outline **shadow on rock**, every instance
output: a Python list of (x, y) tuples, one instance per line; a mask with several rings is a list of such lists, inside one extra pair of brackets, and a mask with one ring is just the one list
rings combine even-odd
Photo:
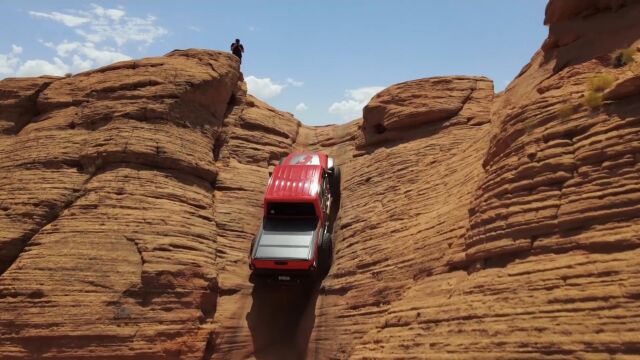
[(255, 358), (264, 360), (279, 359), (304, 359), (306, 355), (309, 339), (315, 323), (315, 309), (321, 281), (311, 282), (297, 285), (268, 284), (262, 283), (254, 285), (252, 294), (253, 302), (251, 309), (247, 316), (247, 322), (252, 336), (255, 354)]
[[(322, 273), (315, 281), (311, 280), (300, 284), (291, 285), (276, 283), (256, 282), (252, 292), (252, 306), (246, 318), (252, 337), (255, 357), (260, 360), (275, 360), (302, 359), (306, 358), (309, 340), (315, 324), (315, 310), (322, 281), (328, 273)], [(340, 196), (333, 201), (330, 213), (329, 224), (329, 231), (333, 234), (340, 205)], [(333, 262), (333, 253), (330, 261)]]

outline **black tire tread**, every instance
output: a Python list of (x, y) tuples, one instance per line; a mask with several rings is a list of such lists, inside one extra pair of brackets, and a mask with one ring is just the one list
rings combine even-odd
[(325, 233), (320, 244), (319, 253), (319, 270), (324, 274), (328, 273), (331, 266), (333, 247), (331, 233)]
[(341, 175), (340, 168), (336, 166), (335, 165), (330, 181), (331, 193), (334, 198), (338, 198), (340, 197)]

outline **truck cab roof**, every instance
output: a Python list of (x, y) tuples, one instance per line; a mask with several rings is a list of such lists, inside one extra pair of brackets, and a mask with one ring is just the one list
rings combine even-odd
[[(321, 193), (324, 185), (324, 174), (328, 161), (328, 157), (325, 153), (309, 152), (300, 152), (290, 154), (281, 160), (279, 165), (275, 166), (267, 186), (264, 198), (264, 216), (308, 216), (308, 211), (303, 211), (307, 208), (300, 208), (304, 204), (312, 207), (315, 217), (323, 217)], [(287, 208), (291, 209), (288, 214), (282, 210)]]
[(325, 153), (307, 152), (299, 152), (290, 154), (281, 160), (280, 164), (275, 167), (269, 181), (265, 194), (265, 204), (272, 202), (305, 202), (312, 201), (317, 198), (323, 179), (323, 170), (327, 168), (328, 157)]
[(277, 165), (274, 169), (265, 193), (265, 203), (272, 202), (286, 202), (311, 201), (317, 197), (322, 178), (322, 167), (319, 165)]

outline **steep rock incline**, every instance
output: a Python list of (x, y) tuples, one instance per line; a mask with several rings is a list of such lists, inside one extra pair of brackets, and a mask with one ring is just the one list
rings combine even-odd
[[(480, 78), (446, 78), (424, 79), (396, 85), (377, 95), (366, 108), (363, 119), (337, 128), (300, 128), (297, 145), (328, 151), (338, 158), (343, 170), (343, 197), (335, 232), (335, 265), (321, 288), (298, 290), (253, 289), (251, 305), (245, 303), (251, 343), (242, 321), (218, 343), (226, 350), (220, 357), (295, 358), (366, 358), (396, 357), (461, 358), (567, 358), (618, 355), (622, 358), (640, 353), (640, 342), (635, 324), (640, 316), (638, 270), (638, 151), (637, 64), (612, 69), (613, 58), (620, 49), (636, 46), (637, 8), (629, 5), (611, 13), (611, 7), (595, 8), (571, 25), (552, 24), (550, 39), (570, 35), (585, 40), (539, 52), (507, 91), (492, 101), (491, 83)], [(608, 102), (594, 111), (583, 105), (591, 78), (604, 71), (617, 79), (601, 96)], [(615, 37), (605, 50), (591, 44), (594, 38)], [(428, 88), (451, 94), (444, 102)], [(602, 25), (601, 33), (583, 32)]]
[[(550, 20), (549, 38), (520, 75), (493, 104), (489, 149), (483, 156), (484, 175), (472, 199), (467, 219), (468, 229), (459, 235), (463, 244), (447, 272), (415, 279), (403, 294), (376, 297), (390, 302), (388, 306), (361, 309), (364, 314), (375, 312), (376, 322), (360, 326), (371, 328), (363, 338), (336, 342), (327, 326), (325, 343), (321, 333), (316, 342), (324, 345), (323, 354), (356, 358), (399, 357), (458, 358), (527, 358), (632, 357), (640, 354), (640, 338), (636, 324), (640, 316), (638, 275), (640, 267), (640, 169), (638, 152), (640, 143), (640, 113), (637, 63), (614, 68), (615, 58), (621, 50), (638, 48), (640, 5), (614, 6), (613, 2), (579, 1), (586, 11), (561, 10), (572, 2), (551, 1), (549, 13), (559, 11), (566, 15)], [(380, 284), (390, 285), (384, 273), (380, 277)], [(342, 327), (357, 327), (353, 321)], [(426, 264), (433, 262), (424, 254)]]
[(65, 79), (10, 79), (0, 82), (3, 105), (14, 101), (16, 111), (1, 114), (2, 124), (14, 123), (0, 137), (0, 247), (2, 271), (0, 278), (0, 352), (3, 358), (128, 358), (143, 359), (202, 358), (218, 293), (213, 190), (218, 174), (213, 152), (226, 116), (235, 109), (233, 101), (240, 79), (237, 60), (228, 54), (200, 51), (176, 51), (165, 57), (123, 62)]
[[(637, 82), (639, 66), (635, 63), (614, 69), (613, 60), (619, 50), (629, 47), (634, 48), (640, 43), (640, 24), (636, 21), (640, 13), (640, 3), (611, 12), (593, 14), (587, 19), (569, 19), (551, 27), (550, 38), (556, 35), (554, 30), (557, 26), (564, 32), (571, 28), (575, 37), (589, 40), (575, 42), (537, 55), (525, 71), (515, 80), (495, 107), (495, 133), (484, 163), (487, 174), (471, 211), (471, 230), (466, 239), (467, 259), (485, 259), (505, 254), (563, 252), (579, 249), (596, 252), (616, 252), (640, 247), (640, 238), (629, 235), (638, 233), (637, 223), (640, 212), (640, 180), (638, 164), (640, 141), (638, 94), (640, 89), (632, 85)], [(600, 42), (594, 49), (591, 28), (599, 25), (598, 38), (614, 37), (606, 49)], [(588, 97), (610, 100), (588, 106)], [(523, 96), (521, 88), (534, 90)], [(609, 87), (605, 95), (597, 94)], [(559, 65), (560, 58), (568, 63)], [(604, 89), (592, 90), (596, 85)]]
[[(439, 123), (443, 127), (458, 124), (480, 125), (489, 121), (489, 113), (490, 107), (486, 106), (486, 100), (493, 98), (493, 85), (487, 78), (477, 77), (436, 77), (405, 82), (394, 85), (376, 95), (363, 110), (364, 121), (363, 125), (364, 141), (363, 145), (371, 145), (400, 136), (410, 128), (414, 129), (429, 123)], [(481, 106), (476, 107), (467, 104), (479, 103)]]
[[(0, 354), (7, 359), (53, 358), (153, 359), (442, 358), (631, 358), (640, 354), (640, 280), (640, 131), (639, 56), (635, 63), (613, 66), (619, 50), (638, 48), (640, 5), (635, 1), (552, 1), (548, 5), (549, 38), (506, 91), (494, 97), (492, 81), (479, 77), (444, 77), (416, 80), (394, 85), (374, 97), (359, 120), (339, 126), (310, 127), (248, 95), (236, 59), (228, 54), (199, 50), (175, 51), (164, 57), (124, 62), (68, 78), (7, 79), (0, 82)], [(343, 171), (342, 196), (334, 229), (334, 265), (322, 284), (299, 287), (253, 287), (248, 281), (247, 255), (260, 221), (263, 192), (269, 169), (282, 156), (295, 149), (323, 150), (334, 156)]]
[(36, 104), (39, 94), (47, 88), (57, 77), (43, 77), (35, 78), (14, 78), (3, 80), (4, 84), (1, 90), (0, 111), (1, 116), (0, 121), (0, 133), (4, 135), (12, 134), (16, 134), (38, 114), (38, 110)]
[[(355, 348), (360, 344), (369, 343), (368, 337), (386, 327), (385, 318), (412, 290), (418, 284), (429, 283), (432, 276), (449, 271), (465, 259), (460, 258), (464, 235), (468, 226), (468, 211), (474, 192), (483, 173), (480, 164), (488, 145), (489, 135), (489, 112), (493, 98), (492, 83), (486, 80), (478, 80), (482, 87), (467, 79), (450, 79), (451, 89), (460, 89), (461, 84), (468, 84), (467, 92), (474, 100), (466, 102), (462, 108), (436, 120), (425, 120), (423, 124), (396, 131), (393, 138), (373, 146), (360, 146), (363, 142), (359, 140), (357, 156), (343, 164), (343, 194), (337, 227), (335, 231), (335, 264), (321, 289), (310, 353), (320, 358), (356, 356)], [(454, 124), (462, 113), (478, 119), (478, 124), (472, 127), (464, 122)], [(403, 97), (392, 87), (372, 99), (372, 104), (382, 97)], [(429, 304), (429, 299), (423, 299), (413, 307)], [(416, 343), (414, 336), (405, 338), (408, 343)], [(385, 351), (377, 351), (366, 356), (383, 355)], [(407, 113), (411, 113), (415, 108), (407, 104)], [(364, 123), (371, 121), (365, 112)], [(418, 353), (425, 353), (424, 349), (418, 349)], [(401, 114), (397, 119), (403, 121)]]
[[(216, 204), (215, 220), (218, 225), (217, 252), (220, 290), (212, 335), (212, 342), (215, 352), (206, 355), (216, 359), (245, 358), (259, 351), (260, 346), (250, 330), (249, 314), (253, 305), (252, 296), (253, 287), (249, 281), (248, 256), (252, 242), (258, 230), (262, 215), (262, 204), (269, 168), (293, 149), (301, 124), (290, 114), (280, 112), (249, 95), (244, 101), (243, 112), (225, 127), (225, 142), (220, 159), (220, 174), (215, 191), (215, 200)], [(277, 322), (270, 321), (268, 325), (277, 325)], [(268, 307), (267, 298), (262, 305)], [(286, 337), (282, 334), (274, 333), (273, 335)]]
[[(482, 172), (481, 161), (488, 145), (489, 115), (493, 94), (491, 82), (484, 78), (433, 78), (443, 92), (465, 91), (467, 100), (458, 110), (446, 116), (400, 130), (385, 139), (377, 139), (378, 146), (366, 146), (361, 128), (371, 120), (365, 115), (365, 119), (339, 126), (315, 127), (299, 126), (293, 147), (326, 151), (335, 157), (343, 172), (343, 196), (334, 235), (336, 245), (334, 268), (322, 287), (250, 287), (246, 282), (248, 275), (246, 259), (251, 239), (255, 234), (260, 213), (254, 209), (246, 219), (239, 203), (229, 220), (243, 216), (237, 227), (255, 224), (247, 234), (238, 229), (233, 239), (238, 248), (233, 276), (220, 272), (220, 284), (227, 295), (218, 300), (215, 358), (250, 358), (269, 359), (344, 356), (353, 345), (376, 326), (374, 321), (406, 292), (414, 281), (435, 272), (445, 272), (450, 263), (460, 261), (453, 256), (464, 246), (460, 240), (466, 229), (467, 209)], [(221, 174), (248, 179), (256, 173), (266, 179), (264, 165), (270, 157), (264, 156), (258, 164), (263, 167), (245, 166), (252, 161), (237, 155), (231, 154), (230, 161), (243, 169), (242, 175), (231, 175), (230, 168), (221, 169)], [(264, 185), (250, 189), (241, 185), (244, 196), (259, 206)], [(403, 94), (393, 87), (380, 93), (376, 98), (392, 98)], [(229, 137), (235, 137), (247, 127), (239, 123), (229, 128)], [(468, 126), (465, 121), (453, 122), (460, 114), (477, 120), (477, 126)], [(243, 137), (241, 142), (227, 144), (229, 150), (248, 147)], [(400, 102), (396, 100), (397, 120), (404, 121)], [(281, 129), (292, 129), (293, 125), (280, 117)], [(284, 146), (289, 146), (291, 136), (280, 136)], [(271, 124), (270, 115), (263, 111), (263, 123)], [(430, 78), (417, 81), (430, 84)], [(248, 110), (239, 119), (245, 118)], [(218, 204), (217, 209), (226, 207)]]
[[(10, 358), (30, 358), (41, 356), (64, 359), (80, 357), (105, 358), (195, 359), (210, 358), (214, 352), (224, 355), (224, 347), (217, 343), (231, 333), (227, 329), (245, 318), (243, 304), (251, 293), (246, 258), (261, 217), (262, 197), (270, 166), (294, 148), (301, 125), (297, 119), (247, 95), (235, 58), (218, 52), (191, 50), (173, 52), (164, 57), (124, 62), (66, 79), (8, 79), (0, 82), (7, 110), (0, 116), (6, 136), (2, 137), (2, 210), (2, 276), (0, 280), (0, 302), (2, 329), (0, 353)], [(308, 127), (304, 129), (312, 141), (317, 138)], [(248, 335), (246, 348), (251, 351), (252, 338)]]

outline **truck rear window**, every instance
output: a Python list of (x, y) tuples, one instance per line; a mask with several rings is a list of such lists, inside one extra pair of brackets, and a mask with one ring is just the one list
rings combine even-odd
[(296, 233), (312, 233), (317, 228), (318, 218), (298, 218), (294, 219), (272, 218), (267, 217), (263, 221), (263, 235), (265, 234), (278, 235)]
[(269, 203), (267, 206), (267, 214), (270, 216), (284, 216), (307, 217), (316, 217), (316, 212), (313, 203)]

